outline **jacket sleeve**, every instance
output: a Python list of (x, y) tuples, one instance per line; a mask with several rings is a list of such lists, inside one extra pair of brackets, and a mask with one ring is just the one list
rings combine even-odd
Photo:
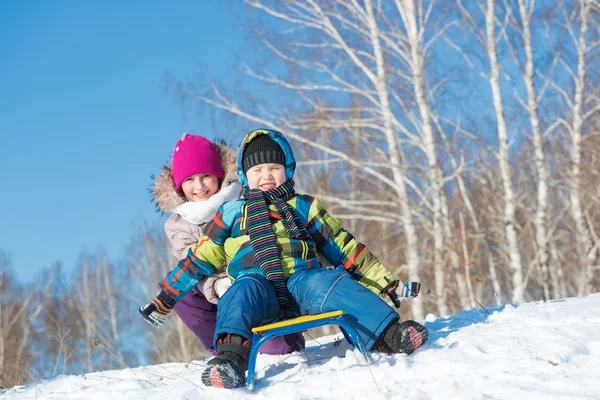
[(163, 291), (170, 297), (176, 301), (178, 301), (194, 288), (203, 277), (215, 274), (225, 261), (224, 241), (230, 236), (231, 228), (222, 221), (222, 211), (220, 208), (216, 216), (208, 223), (200, 240), (188, 252), (186, 257), (179, 261), (178, 265), (167, 276), (160, 284)]
[(169, 217), (165, 223), (164, 228), (171, 245), (172, 253), (177, 260), (180, 260), (185, 257), (191, 248), (198, 243), (202, 231), (198, 227), (186, 222), (178, 214), (174, 214)]
[(351, 233), (344, 229), (340, 222), (327, 213), (321, 202), (317, 199), (313, 199), (309, 211), (307, 229), (315, 241), (318, 251), (322, 252), (334, 265), (341, 266), (358, 282), (378, 295), (388, 284), (396, 279), (390, 271), (374, 256), (366, 246), (354, 238)]

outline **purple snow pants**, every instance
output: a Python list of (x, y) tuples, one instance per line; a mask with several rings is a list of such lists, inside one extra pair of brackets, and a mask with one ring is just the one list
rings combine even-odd
[[(211, 354), (216, 355), (216, 351), (213, 345), (216, 324), (217, 312), (217, 305), (213, 304), (208, 301), (197, 287), (195, 287), (175, 305), (174, 310), (184, 323), (202, 343)], [(279, 337), (276, 337), (268, 341), (261, 347), (260, 352), (264, 354), (278, 355), (291, 353), (305, 348), (305, 340), (301, 333), (295, 333)]]

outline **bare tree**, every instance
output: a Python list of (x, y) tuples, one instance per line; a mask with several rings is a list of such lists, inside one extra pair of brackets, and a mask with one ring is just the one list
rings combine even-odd
[[(457, 188), (467, 213), (470, 218), (474, 235), (483, 245), (490, 276), (491, 284), (496, 293), (500, 293), (501, 291), (496, 269), (496, 265), (488, 239), (486, 235), (481, 228), (479, 220), (469, 192), (464, 174), (460, 167), (459, 162), (452, 153), (447, 138), (438, 118), (434, 119), (446, 146), (450, 162), (454, 170), (458, 172), (456, 175), (456, 180)], [(461, 227), (461, 236), (463, 243), (463, 249), (466, 278), (465, 280), (467, 287), (467, 293), (469, 297), (469, 305), (474, 306), (475, 302), (475, 298), (470, 277), (470, 269), (469, 258), (467, 254), (467, 234), (462, 215), (462, 211), (459, 211), (459, 215)], [(494, 300), (498, 306), (503, 302), (497, 296)], [(460, 131), (460, 126), (455, 126), (456, 129)]]
[(544, 296), (547, 301), (550, 297), (550, 292), (548, 286), (549, 279), (547, 214), (548, 204), (548, 174), (546, 166), (543, 143), (538, 112), (539, 104), (539, 97), (534, 84), (534, 62), (531, 33), (531, 19), (533, 15), (534, 1), (526, 4), (525, 0), (518, 0), (519, 11), (522, 27), (522, 32), (525, 54), (525, 70), (523, 76), (527, 94), (527, 110), (529, 114), (532, 132), (535, 155), (535, 164), (537, 172), (537, 204), (535, 217), (537, 258), (542, 275), (542, 283), (544, 290)]
[[(497, 18), (495, 0), (487, 0), (484, 5), (480, 5), (485, 17), (485, 35), (481, 37), (474, 22), (474, 18), (460, 0), (458, 4), (471, 30), (485, 47), (489, 64), (490, 72), (487, 78), (491, 89), (496, 120), (496, 130), (498, 138), (498, 160), (502, 185), (504, 205), (504, 211), (503, 215), (506, 245), (510, 265), (512, 281), (512, 300), (516, 302), (522, 302), (524, 298), (524, 278), (515, 217), (516, 207), (509, 156), (508, 128), (506, 123), (504, 106), (501, 92), (500, 77), (501, 71), (497, 53), (497, 47), (499, 39), (496, 35)], [(500, 24), (502, 31), (504, 31), (504, 26)]]
[[(77, 267), (76, 279), (68, 298), (70, 303), (77, 311), (78, 319), (74, 322), (74, 326), (80, 326), (83, 343), (77, 347), (85, 350), (85, 355), (77, 355), (84, 359), (84, 363), (87, 372), (118, 366), (122, 357), (120, 336), (119, 332), (127, 322), (128, 318), (119, 317), (118, 311), (122, 290), (118, 290), (123, 284), (123, 280), (119, 277), (113, 264), (109, 263), (105, 254), (100, 253), (95, 255), (83, 253)], [(99, 351), (91, 344), (97, 341), (113, 353)]]
[(0, 388), (6, 388), (29, 381), (31, 374), (31, 343), (29, 339), (29, 305), (34, 297), (34, 293), (23, 294), (22, 289), (15, 284), (8, 270), (8, 262), (4, 253), (0, 250)]
[(584, 108), (584, 91), (586, 83), (586, 76), (587, 70), (586, 57), (591, 50), (588, 46), (587, 38), (589, 17), (593, 6), (598, 7), (598, 3), (590, 0), (579, 0), (579, 36), (577, 33), (570, 15), (565, 15), (565, 22), (575, 43), (577, 54), (577, 72), (571, 71), (567, 63), (563, 64), (570, 70), (574, 83), (574, 93), (572, 97), (562, 88), (557, 85), (553, 85), (562, 95), (572, 112), (572, 122), (563, 121), (564, 125), (570, 133), (571, 138), (570, 157), (571, 163), (570, 190), (571, 212), (576, 225), (579, 242), (579, 250), (581, 266), (579, 276), (577, 295), (581, 296), (590, 291), (593, 274), (598, 252), (598, 243), (593, 243), (590, 228), (586, 220), (584, 207), (582, 203), (581, 170), (583, 131), (583, 125), (586, 119), (600, 109), (600, 104), (586, 112)]
[[(406, 39), (409, 49), (410, 56), (407, 61), (411, 68), (414, 96), (418, 106), (423, 143), (423, 148), (426, 154), (428, 162), (428, 171), (431, 188), (433, 219), (434, 253), (434, 267), (437, 293), (444, 293), (446, 272), (444, 268), (443, 257), (444, 249), (449, 248), (452, 271), (457, 283), (461, 304), (466, 307), (469, 303), (467, 285), (459, 267), (458, 254), (450, 247), (445, 246), (444, 242), (453, 236), (451, 230), (448, 214), (448, 207), (443, 188), (444, 183), (443, 176), (438, 159), (432, 117), (432, 111), (427, 96), (424, 60), (426, 49), (431, 47), (434, 41), (445, 33), (453, 23), (448, 21), (429, 41), (424, 42), (425, 34), (425, 28), (428, 22), (426, 15), (430, 15), (434, 4), (430, 4), (428, 12), (418, 22), (417, 17), (417, 8), (413, 0), (395, 0), (396, 5), (406, 30)], [(441, 315), (446, 315), (448, 311), (447, 304), (443, 297), (438, 297), (438, 308)]]
[[(386, 69), (380, 42), (379, 31), (375, 18), (373, 7), (371, 0), (366, 0), (365, 5), (367, 17), (367, 23), (371, 40), (376, 66), (376, 75), (370, 78), (373, 82), (376, 88), (379, 98), (383, 118), (385, 135), (388, 140), (388, 150), (392, 168), (396, 188), (402, 207), (403, 212), (402, 215), (404, 226), (408, 233), (407, 237), (411, 237), (407, 246), (409, 275), (409, 279), (419, 281), (419, 263), (416, 242), (416, 236), (409, 234), (414, 232), (412, 219), (411, 208), (408, 201), (408, 197), (403, 180), (404, 175), (397, 150), (396, 135), (394, 128), (394, 118), (389, 99), (386, 78)], [(415, 301), (415, 306), (413, 306), (413, 314), (419, 318), (424, 318), (424, 309), (421, 301)], [(364, 66), (365, 71), (368, 68)]]
[(512, 175), (509, 160), (508, 130), (506, 124), (499, 80), (500, 72), (496, 48), (497, 43), (495, 31), (496, 25), (495, 0), (488, 0), (486, 10), (486, 26), (487, 50), (490, 63), (490, 73), (489, 80), (492, 90), (497, 121), (497, 129), (499, 145), (499, 162), (504, 194), (504, 218), (507, 244), (512, 272), (512, 299), (516, 302), (522, 302), (524, 298), (523, 270), (516, 229), (515, 214), (515, 198), (513, 190)]

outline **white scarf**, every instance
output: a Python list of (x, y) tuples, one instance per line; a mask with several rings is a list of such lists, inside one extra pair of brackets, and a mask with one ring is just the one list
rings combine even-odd
[(195, 202), (188, 201), (172, 209), (171, 211), (180, 215), (185, 220), (196, 225), (200, 225), (209, 222), (216, 214), (219, 207), (225, 202), (239, 199), (242, 192), (242, 185), (238, 182), (233, 182), (233, 183), (223, 188), (208, 199)]

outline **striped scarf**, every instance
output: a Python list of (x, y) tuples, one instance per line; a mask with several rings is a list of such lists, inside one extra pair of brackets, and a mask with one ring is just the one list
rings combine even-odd
[(285, 282), (281, 265), (279, 252), (277, 248), (275, 235), (271, 226), (268, 209), (268, 203), (274, 205), (286, 230), (291, 238), (304, 240), (311, 238), (291, 206), (286, 202), (295, 195), (293, 179), (289, 179), (283, 184), (266, 192), (256, 189), (250, 189), (246, 187), (244, 195), (247, 201), (247, 220), (248, 232), (253, 250), (258, 266), (275, 289), (281, 309), (288, 309), (291, 303)]

